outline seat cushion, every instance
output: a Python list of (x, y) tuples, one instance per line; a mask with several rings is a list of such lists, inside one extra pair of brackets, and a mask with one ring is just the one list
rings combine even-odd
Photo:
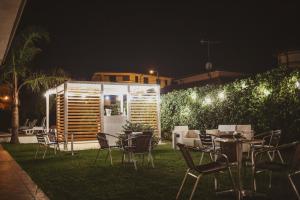
[(218, 172), (223, 170), (227, 169), (227, 167), (226, 163), (220, 162), (212, 162), (210, 163), (196, 166), (196, 170), (200, 173), (205, 173), (205, 174)]
[(274, 162), (261, 162), (256, 164), (256, 169), (259, 170), (264, 170), (279, 171), (286, 171), (288, 168), (289, 167), (285, 164)]

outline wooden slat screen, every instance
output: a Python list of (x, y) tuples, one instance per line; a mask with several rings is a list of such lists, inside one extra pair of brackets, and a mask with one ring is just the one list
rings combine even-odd
[[(68, 132), (74, 134), (74, 141), (81, 141), (96, 140), (96, 133), (101, 131), (101, 111), (100, 107), (101, 103), (101, 93), (99, 87), (95, 87), (89, 86), (91, 87), (75, 85), (74, 86), (70, 85), (68, 88)], [(69, 133), (69, 141), (71, 136)]]
[(56, 97), (56, 122), (58, 138), (59, 141), (63, 141), (64, 139), (64, 92), (59, 92)]
[(153, 91), (149, 91), (145, 93), (134, 92), (130, 94), (130, 104), (129, 102), (130, 110), (130, 121), (134, 123), (141, 123), (150, 125), (155, 129), (155, 133), (158, 134), (159, 129), (158, 128), (158, 116), (157, 103), (158, 105), (157, 98), (157, 94)]

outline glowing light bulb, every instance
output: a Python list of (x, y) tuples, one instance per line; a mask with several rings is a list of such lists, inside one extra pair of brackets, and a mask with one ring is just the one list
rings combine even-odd
[(196, 100), (197, 99), (197, 95), (196, 92), (192, 92), (191, 95), (190, 95), (192, 100)]
[(224, 100), (225, 98), (225, 93), (226, 92), (222, 91), (218, 93), (218, 97), (220, 100)]
[(300, 89), (300, 81), (297, 81), (295, 84), (296, 88)]
[(212, 103), (212, 99), (208, 96), (206, 97), (205, 98), (203, 103), (206, 105), (210, 105)]

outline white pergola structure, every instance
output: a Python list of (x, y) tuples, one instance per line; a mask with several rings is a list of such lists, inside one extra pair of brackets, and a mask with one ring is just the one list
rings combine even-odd
[[(56, 128), (59, 141), (63, 141), (65, 149), (66, 149), (71, 140), (71, 135), (73, 135), (73, 141), (78, 143), (87, 142), (96, 142), (96, 133), (103, 132), (113, 134), (117, 134), (122, 131), (122, 127), (126, 122), (126, 120), (136, 123), (141, 123), (151, 125), (154, 130), (154, 133), (160, 136), (161, 132), (160, 123), (160, 86), (155, 84), (114, 83), (102, 82), (74, 81), (67, 81), (55, 88), (50, 89), (46, 91), (46, 125), (47, 133), (49, 130), (49, 99), (50, 95), (56, 95)], [(111, 95), (116, 96), (120, 104), (120, 109), (123, 114), (109, 116), (105, 115), (104, 106), (104, 101)]]

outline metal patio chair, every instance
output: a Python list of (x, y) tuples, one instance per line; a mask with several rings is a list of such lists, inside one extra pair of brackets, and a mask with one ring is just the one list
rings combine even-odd
[[(255, 191), (257, 190), (256, 181), (256, 174), (261, 171), (265, 171), (269, 172), (269, 188), (271, 188), (272, 184), (272, 172), (278, 172), (285, 173), (296, 195), (298, 200), (300, 200), (300, 196), (298, 191), (292, 178), (294, 176), (300, 173), (300, 142), (298, 141), (291, 143), (282, 145), (271, 149), (260, 149), (256, 151), (252, 152), (252, 158), (254, 162), (253, 169), (252, 167), (253, 179), (253, 190)], [(268, 153), (275, 151), (280, 151), (278, 150), (286, 151), (290, 150), (286, 155), (290, 158), (285, 163), (277, 162), (273, 160), (269, 161), (257, 161), (257, 157), (264, 153), (270, 154)], [(290, 151), (294, 151), (291, 153)]]
[(199, 146), (197, 147), (199, 152), (201, 152), (201, 159), (200, 157), (199, 165), (202, 164), (203, 159), (204, 155), (204, 154), (208, 154), (210, 157), (211, 161), (214, 161), (213, 156), (214, 152), (219, 149), (218, 147), (216, 148), (215, 144), (211, 135), (207, 134), (199, 134), (200, 140)]
[(108, 140), (107, 137), (113, 137), (117, 139), (119, 139), (119, 137), (106, 133), (97, 133), (97, 139), (100, 147), (99, 147), (97, 155), (95, 160), (94, 163), (96, 163), (100, 154), (100, 151), (106, 150), (107, 152), (106, 158), (105, 159), (105, 163), (107, 160), (109, 156), (110, 158), (110, 162), (112, 166), (113, 164), (113, 163), (111, 151), (112, 148), (120, 148), (120, 146), (118, 145), (110, 145)]
[(44, 148), (43, 159), (45, 158), (48, 148), (53, 146), (54, 154), (56, 154), (56, 151), (59, 150), (59, 144), (57, 140), (50, 140), (49, 135), (47, 134), (51, 134), (53, 133), (37, 133), (36, 136), (38, 143), (38, 144), (35, 155), (35, 159), (37, 158), (40, 148)]
[(179, 148), (188, 167), (179, 190), (176, 197), (176, 200), (178, 199), (180, 195), (187, 178), (188, 175), (194, 178), (196, 178), (196, 181), (193, 187), (192, 192), (189, 198), (189, 200), (191, 200), (193, 197), (195, 191), (199, 182), (200, 178), (204, 175), (210, 174), (214, 174), (225, 171), (227, 170), (229, 174), (234, 190), (235, 190), (235, 185), (230, 168), (227, 156), (223, 154), (215, 153), (216, 161), (201, 165), (195, 165), (191, 155), (190, 153), (190, 149), (185, 145), (178, 143), (177, 145)]
[(129, 162), (133, 162), (136, 171), (137, 169), (137, 164), (136, 155), (141, 155), (144, 163), (144, 158), (146, 154), (148, 163), (148, 165), (151, 161), (151, 165), (154, 169), (154, 165), (152, 153), (152, 146), (151, 148), (152, 142), (152, 136), (150, 135), (135, 135), (137, 136), (133, 136), (127, 139), (127, 146), (123, 146), (123, 150), (122, 163), (124, 163), (126, 153), (127, 155), (128, 153)]
[[(251, 147), (251, 151), (254, 151), (258, 149), (267, 149), (279, 147), (278, 146), (280, 142), (281, 134), (282, 133), (281, 130), (273, 130), (254, 136), (254, 139), (258, 138), (262, 138), (264, 142), (262, 144), (254, 145)], [(277, 154), (282, 164), (284, 161), (281, 154), (279, 150), (274, 150), (272, 151), (267, 151), (267, 154), (271, 162), (272, 161), (274, 160)]]

